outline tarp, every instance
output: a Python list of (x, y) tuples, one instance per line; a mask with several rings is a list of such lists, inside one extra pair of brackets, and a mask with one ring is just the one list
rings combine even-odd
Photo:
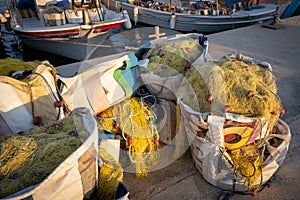
[(77, 107), (87, 107), (93, 114), (97, 114), (105, 110), (113, 105), (122, 101), (132, 95), (136, 88), (136, 81), (135, 66), (138, 64), (135, 56), (131, 54), (127, 54), (116, 59), (98, 64), (79, 72), (78, 74), (73, 77), (67, 77), (58, 76), (58, 80), (64, 84), (61, 92), (62, 96), (71, 111)]

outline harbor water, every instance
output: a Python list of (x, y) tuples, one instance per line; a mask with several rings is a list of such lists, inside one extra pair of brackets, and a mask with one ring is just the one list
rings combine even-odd
[[(93, 50), (90, 54), (89, 58), (93, 58), (131, 50), (133, 51), (137, 49), (144, 43), (154, 38), (155, 30), (154, 26), (141, 25), (139, 24), (135, 27), (133, 23), (133, 28), (129, 30), (121, 29), (120, 33), (112, 35), (112, 36)], [(37, 60), (42, 61), (47, 60), (54, 66), (58, 66), (75, 62), (77, 62), (77, 60), (72, 59), (34, 49), (24, 45), (20, 39), (11, 32), (7, 31), (4, 24), (1, 24), (1, 28), (0, 55), (0, 59), (8, 57), (19, 59), (23, 61), (32, 61)], [(161, 35), (169, 35), (180, 34), (180, 32), (168, 29), (160, 28)], [(5, 0), (0, 0), (0, 13), (3, 14), (7, 8)], [(148, 37), (152, 35), (154, 37)]]
[[(17, 36), (13, 35), (13, 32), (8, 32), (6, 29), (4, 24), (1, 24), (0, 41), (0, 59), (10, 57), (27, 61), (40, 60), (38, 61), (48, 60), (53, 66), (58, 66), (71, 63), (76, 62), (76, 60), (71, 59), (57, 55), (31, 48), (22, 44), (22, 42)], [(128, 30), (123, 29), (120, 33), (114, 35), (109, 38), (92, 52), (90, 52), (89, 58), (93, 58), (126, 51), (130, 50), (134, 50), (140, 47), (144, 43), (155, 37), (148, 37), (155, 34), (155, 27), (146, 25), (137, 24), (136, 27), (133, 23), (132, 29)], [(170, 35), (179, 34), (181, 33), (170, 29), (160, 28), (160, 33), (164, 33), (166, 35)], [(3, 14), (7, 8), (6, 4), (6, 0), (0, 0), (0, 13)], [(261, 0), (260, 3), (273, 3), (282, 4), (284, 0), (279, 1), (275, 3), (275, 0)]]

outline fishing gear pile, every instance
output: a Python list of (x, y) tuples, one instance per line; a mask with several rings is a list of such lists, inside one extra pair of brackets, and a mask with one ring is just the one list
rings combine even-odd
[(128, 152), (128, 155), (131, 163), (135, 165), (137, 177), (143, 177), (147, 176), (150, 169), (156, 165), (156, 161), (158, 157), (159, 135), (157, 131), (155, 121), (156, 117), (152, 111), (148, 107), (143, 98), (132, 97), (126, 100), (125, 100), (120, 103), (113, 106), (105, 111), (97, 115), (97, 120), (101, 128), (111, 133), (120, 135), (125, 143), (125, 147)]
[(99, 199), (115, 199), (118, 186), (123, 180), (123, 169), (119, 162), (115, 160), (107, 150), (103, 148), (99, 147), (98, 148), (99, 154), (101, 158), (102, 162), (101, 164), (100, 162), (100, 168), (98, 182), (98, 186), (99, 190), (98, 195)]
[(192, 63), (202, 54), (202, 48), (200, 44), (199, 45), (199, 40), (191, 37), (185, 37), (175, 40), (171, 40), (160, 43), (153, 44), (150, 49), (142, 54), (141, 59), (149, 59), (149, 64), (144, 72), (151, 72), (162, 77), (167, 77), (177, 75), (178, 73), (182, 73), (187, 69), (191, 68)]
[(216, 62), (210, 62), (202, 64), (195, 64), (191, 69), (186, 72), (184, 81), (181, 87), (178, 89), (177, 96), (182, 97), (182, 101), (198, 112), (213, 112), (217, 113), (228, 112), (234, 113), (250, 117), (261, 117), (268, 118), (269, 122), (269, 128), (272, 129), (278, 118), (283, 111), (280, 100), (277, 94), (277, 89), (274, 75), (268, 68), (262, 67), (252, 62), (248, 62), (244, 60), (233, 57), (228, 57)]
[(26, 62), (11, 58), (6, 58), (4, 59), (0, 59), (0, 76), (12, 76), (13, 74), (14, 73), (18, 71), (31, 70), (32, 70), (37, 67), (40, 63), (41, 62), (35, 61)]
[(76, 115), (71, 115), (59, 121), (35, 128), (28, 132), (14, 135), (1, 136), (0, 141), (0, 197), (2, 198), (26, 188), (40, 183), (61, 163), (82, 144), (89, 137), (90, 133), (85, 130), (83, 124), (82, 119)]
[[(202, 164), (207, 162), (214, 166), (213, 161), (205, 160), (207, 158), (198, 158), (198, 154), (192, 150), (194, 159), (200, 159), (203, 163), (195, 165), (202, 171), (205, 178), (213, 184), (225, 189), (236, 191), (246, 191), (236, 186), (242, 183), (251, 194), (256, 194), (267, 180), (265, 176), (268, 166), (266, 152), (270, 151), (272, 145), (266, 142), (270, 136), (274, 134), (275, 128), (278, 124), (279, 117), (284, 113), (280, 99), (277, 94), (277, 89), (274, 75), (269, 67), (261, 65), (257, 62), (238, 53), (236, 56), (227, 56), (218, 61), (213, 61), (205, 63), (194, 63), (193, 67), (185, 73), (184, 79), (176, 94), (178, 98), (182, 113), (191, 126), (186, 128), (192, 130), (196, 136), (195, 140), (192, 144), (192, 149), (202, 148), (204, 144), (210, 143), (214, 144), (211, 148), (217, 151), (211, 160), (222, 159), (228, 168), (224, 167), (222, 171), (216, 171), (214, 179), (221, 179), (216, 182), (210, 178), (207, 177), (209, 173), (202, 169)], [(230, 169), (235, 176), (231, 178), (237, 182), (226, 179), (224, 174), (228, 173), (228, 179), (230, 176)], [(276, 134), (288, 138), (288, 132), (289, 131), (276, 133)], [(288, 139), (286, 141), (280, 140), (282, 146), (288, 146)], [(269, 174), (273, 174), (277, 168), (277, 164), (273, 171), (269, 169)], [(189, 108), (183, 106), (185, 103)], [(194, 116), (196, 111), (198, 116)], [(220, 154), (220, 159), (216, 154)], [(219, 146), (218, 149), (214, 145)]]

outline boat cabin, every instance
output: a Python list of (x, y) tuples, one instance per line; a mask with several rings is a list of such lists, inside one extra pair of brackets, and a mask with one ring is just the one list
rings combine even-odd
[(19, 0), (15, 2), (16, 16), (17, 20), (22, 23), (27, 18), (32, 18), (36, 17), (40, 23), (41, 26), (58, 26), (68, 24), (91, 24), (103, 21), (105, 17), (105, 13), (101, 7), (101, 2), (97, 0), (79, 0)]

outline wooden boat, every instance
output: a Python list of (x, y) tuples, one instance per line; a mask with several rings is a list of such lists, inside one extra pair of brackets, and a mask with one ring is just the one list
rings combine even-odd
[(140, 1), (126, 2), (118, 0), (103, 0), (104, 5), (109, 9), (116, 11), (125, 10), (128, 12), (130, 19), (134, 21), (151, 25), (157, 25), (161, 27), (174, 29), (178, 31), (187, 32), (212, 33), (238, 28), (239, 28), (273, 19), (276, 12), (276, 5), (270, 4), (255, 4), (250, 1), (249, 0), (237, 3), (235, 2), (243, 0), (227, 0), (228, 3), (219, 1), (194, 1), (185, 0), (181, 1), (172, 1), (165, 0), (165, 3), (153, 2), (148, 2), (144, 3)]
[(111, 35), (121, 29), (126, 22), (130, 22), (126, 16), (122, 14), (107, 10), (102, 6), (100, 1), (95, 0), (91, 1), (82, 1), (70, 0), (63, 0), (59, 1), (53, 0), (17, 0), (19, 1), (10, 0), (7, 4), (9, 8), (7, 12), (10, 17), (10, 26), (15, 34), (19, 37), (24, 44), (30, 47), (78, 60), (84, 60), (94, 48), (98, 46)]

